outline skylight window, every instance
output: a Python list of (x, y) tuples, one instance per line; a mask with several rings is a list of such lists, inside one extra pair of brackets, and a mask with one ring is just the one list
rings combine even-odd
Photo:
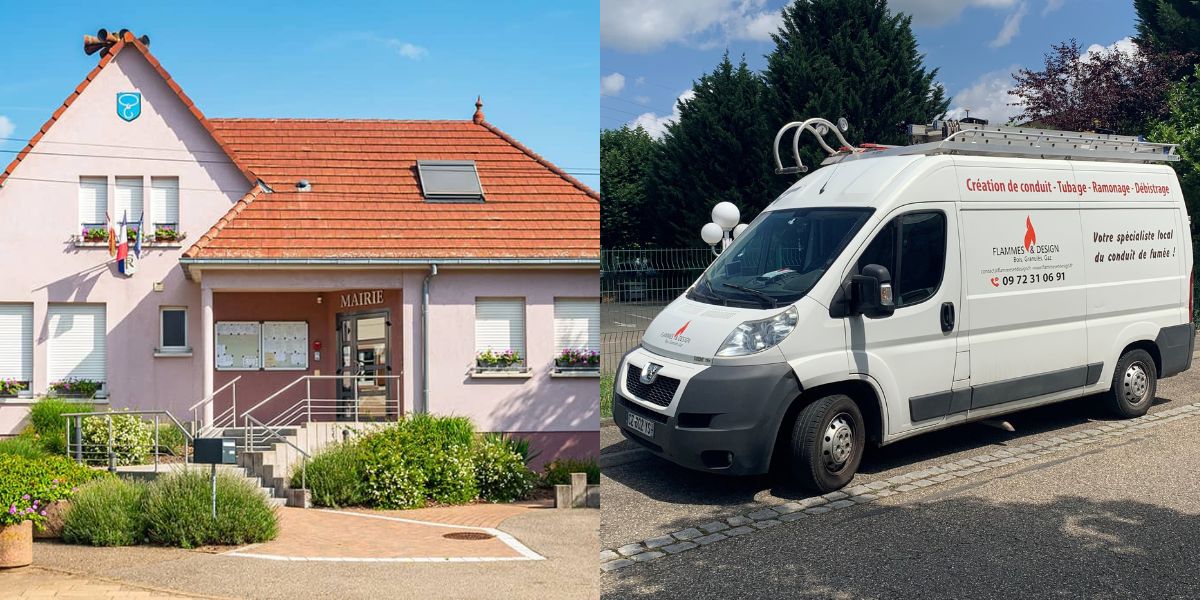
[(460, 160), (456, 161), (417, 161), (417, 168), (423, 193), (427, 201), (460, 202), (481, 202), (484, 198), (475, 163), (471, 160)]

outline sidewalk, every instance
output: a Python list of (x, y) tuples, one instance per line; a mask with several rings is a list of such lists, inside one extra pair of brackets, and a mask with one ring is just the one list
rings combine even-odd
[(99, 600), (120, 600), (127, 599), (148, 600), (190, 598), (197, 597), (176, 594), (147, 587), (126, 585), (93, 577), (82, 576), (35, 567), (27, 567), (14, 570), (0, 572), (0, 600), (17, 599), (34, 599), (69, 598)]

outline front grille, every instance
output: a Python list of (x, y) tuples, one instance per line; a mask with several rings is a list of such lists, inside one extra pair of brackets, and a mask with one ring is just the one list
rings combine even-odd
[(641, 369), (631, 364), (627, 367), (626, 385), (629, 391), (639, 399), (659, 406), (666, 407), (670, 405), (680, 382), (676, 379), (659, 375), (652, 384), (645, 384), (640, 381)]

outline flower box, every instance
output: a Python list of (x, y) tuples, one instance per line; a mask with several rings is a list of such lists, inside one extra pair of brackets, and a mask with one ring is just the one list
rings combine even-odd
[(526, 370), (524, 359), (517, 350), (508, 349), (502, 352), (497, 352), (490, 349), (485, 351), (478, 353), (476, 359), (475, 372), (479, 373), (494, 372), (521, 372)]
[(600, 357), (598, 352), (584, 348), (564, 348), (554, 360), (555, 373), (591, 373), (598, 372), (600, 368)]
[(20, 381), (13, 379), (0, 380), (0, 398), (19, 398), (32, 397), (32, 393), (29, 387), (29, 381)]

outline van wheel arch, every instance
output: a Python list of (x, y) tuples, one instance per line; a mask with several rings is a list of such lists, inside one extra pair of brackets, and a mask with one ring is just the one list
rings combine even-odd
[(772, 455), (772, 463), (789, 455), (788, 447), (793, 425), (797, 416), (804, 407), (823, 397), (835, 394), (843, 394), (853, 399), (861, 412), (867, 431), (867, 440), (869, 444), (879, 445), (884, 436), (884, 428), (882, 408), (878, 394), (872, 385), (866, 380), (846, 380), (805, 389), (792, 401), (780, 422)]
[(1140, 349), (1145, 351), (1152, 357), (1156, 371), (1156, 376), (1161, 376), (1163, 368), (1161, 355), (1157, 344), (1151, 340), (1141, 340), (1129, 344), (1120, 351), (1114, 359), (1114, 365), (1124, 355), (1134, 349)]

